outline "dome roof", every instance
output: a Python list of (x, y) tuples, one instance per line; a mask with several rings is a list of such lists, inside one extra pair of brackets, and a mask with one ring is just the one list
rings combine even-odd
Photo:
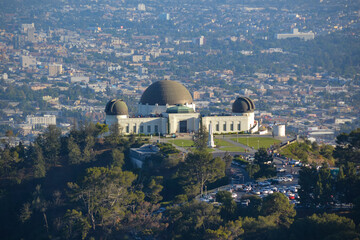
[(156, 105), (154, 104), (163, 105), (167, 105), (165, 104), (174, 105), (180, 104), (182, 105), (186, 103), (191, 104), (193, 101), (192, 97), (188, 90), (180, 83), (174, 81), (168, 80), (162, 80), (154, 83), (149, 86), (144, 92), (139, 103), (143, 104)]
[(175, 106), (173, 107), (167, 108), (166, 112), (169, 113), (194, 113), (194, 109), (181, 105), (177, 106)]
[(250, 98), (244, 97), (238, 97), (235, 101), (232, 106), (232, 112), (235, 113), (246, 113), (253, 112), (255, 108), (255, 106), (253, 102)]
[(105, 109), (105, 113), (108, 115), (128, 115), (128, 108), (126, 104), (123, 100), (119, 99), (114, 99), (110, 101), (109, 101), (106, 106)]

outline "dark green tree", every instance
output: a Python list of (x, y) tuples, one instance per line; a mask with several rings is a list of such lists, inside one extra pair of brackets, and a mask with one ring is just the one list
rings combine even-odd
[(329, 214), (325, 213), (317, 216), (316, 214), (299, 220), (295, 222), (291, 228), (291, 233), (292, 239), (307, 239), (311, 240), (332, 239), (358, 239), (360, 236), (360, 234), (356, 232), (354, 222), (350, 219), (345, 217), (341, 217), (335, 214)]
[(336, 141), (337, 145), (334, 152), (333, 153), (334, 158), (338, 160), (340, 164), (344, 164), (347, 162), (352, 162), (356, 164), (360, 164), (360, 128), (357, 129), (348, 134), (347, 133), (343, 133), (338, 136), (337, 135)]
[(80, 239), (85, 239), (91, 227), (87, 220), (85, 216), (82, 215), (82, 212), (80, 212), (74, 209), (70, 210), (67, 210), (67, 211), (64, 217), (64, 221), (63, 232), (66, 239), (77, 239), (82, 238)]
[(81, 150), (80, 149), (78, 145), (75, 141), (73, 137), (71, 135), (68, 139), (68, 145), (67, 143), (68, 153), (68, 160), (70, 164), (78, 164), (82, 162)]
[(302, 167), (300, 171), (299, 172), (299, 184), (301, 187), (299, 190), (298, 194), (299, 194), (301, 200), (301, 204), (304, 206), (312, 206), (316, 204), (315, 201), (314, 190), (315, 192), (315, 183), (316, 185), (318, 179), (317, 177), (317, 173), (316, 166), (311, 166), (313, 167)]
[(182, 205), (173, 206), (167, 210), (168, 221), (169, 225), (165, 234), (166, 238), (173, 239), (205, 239), (205, 233), (208, 228), (213, 230), (217, 229), (221, 221), (219, 214), (219, 210), (213, 207), (213, 205), (195, 200), (194, 201), (186, 203)]
[(195, 148), (200, 151), (202, 151), (206, 149), (207, 148), (208, 134), (207, 130), (206, 130), (205, 126), (201, 126), (197, 132), (195, 134), (193, 139)]
[(185, 161), (180, 169), (180, 174), (183, 178), (185, 183), (188, 184), (199, 185), (200, 189), (200, 193), (203, 194), (205, 183), (211, 183), (224, 176), (225, 172), (225, 163), (219, 158), (213, 158), (211, 154), (205, 151), (195, 151), (194, 153), (190, 153), (186, 156)]
[(272, 155), (268, 154), (265, 148), (260, 148), (255, 154), (254, 159), (255, 157), (255, 163), (259, 164), (260, 166), (268, 163), (268, 162), (272, 163), (273, 160)]
[(269, 195), (263, 199), (263, 202), (260, 213), (261, 215), (266, 216), (271, 215), (275, 217), (275, 223), (279, 226), (289, 228), (292, 223), (293, 223), (296, 212), (294, 208), (290, 203), (288, 199), (284, 194), (276, 192), (276, 193)]
[(44, 159), (41, 147), (37, 144), (35, 143), (30, 149), (29, 151), (30, 157), (33, 163), (34, 175), (35, 178), (40, 178), (45, 177), (46, 173), (46, 170), (45, 159)]
[(242, 222), (241, 220), (238, 220), (234, 221), (230, 221), (225, 224), (225, 226), (221, 226), (217, 229), (216, 230), (208, 229), (206, 231), (205, 239), (220, 240), (230, 240), (237, 239), (244, 233), (244, 229), (242, 227)]
[(59, 156), (61, 147), (61, 140), (60, 142), (61, 132), (59, 128), (58, 128), (54, 125), (50, 125), (47, 129), (44, 134), (38, 136), (38, 137), (35, 142), (37, 144), (42, 148), (44, 158), (46, 159), (46, 163), (50, 165), (51, 166), (57, 165), (59, 160)]
[(220, 214), (222, 219), (226, 221), (233, 220), (235, 217), (237, 206), (233, 198), (232, 199), (232, 194), (228, 191), (219, 191), (216, 195), (216, 201), (220, 203), (221, 203), (220, 210)]

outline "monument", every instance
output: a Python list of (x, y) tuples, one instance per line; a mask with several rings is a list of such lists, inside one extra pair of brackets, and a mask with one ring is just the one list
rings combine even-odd
[(209, 130), (208, 143), (208, 147), (210, 148), (214, 148), (217, 146), (214, 144), (213, 133), (212, 122), (210, 122), (209, 126)]

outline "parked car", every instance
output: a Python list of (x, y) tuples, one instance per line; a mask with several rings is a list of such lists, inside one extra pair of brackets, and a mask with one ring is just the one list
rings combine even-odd
[(270, 182), (266, 181), (262, 182), (259, 182), (258, 185), (261, 186), (269, 186), (272, 184)]

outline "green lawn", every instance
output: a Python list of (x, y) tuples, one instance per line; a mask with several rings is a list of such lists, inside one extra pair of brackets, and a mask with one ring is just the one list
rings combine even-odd
[(219, 139), (215, 138), (214, 140), (215, 144), (217, 147), (222, 146), (234, 146), (234, 145), (222, 139)]
[[(174, 144), (180, 147), (189, 148), (191, 149), (191, 151), (195, 149), (194, 144), (195, 143), (191, 140), (183, 139), (185, 140), (179, 139), (172, 139), (174, 140), (169, 140), (168, 143)], [(207, 148), (206, 150), (207, 152), (211, 152), (215, 151), (215, 149)]]
[(182, 139), (175, 139), (171, 140), (168, 142), (176, 145), (180, 147), (192, 147), (194, 146), (194, 142), (192, 140)]
[[(270, 146), (281, 142), (282, 141), (273, 138), (259, 137), (239, 137), (238, 139), (238, 143), (240, 143), (244, 145), (249, 145), (249, 147), (253, 147), (254, 149), (258, 149), (258, 145), (261, 149), (261, 147), (267, 148), (270, 147)], [(235, 142), (237, 141), (237, 138), (232, 138), (231, 140)]]
[[(218, 149), (222, 151), (241, 152), (245, 152), (245, 149), (243, 148), (230, 143), (222, 139), (219, 139), (215, 138), (214, 141)], [(192, 140), (184, 139), (171, 139), (173, 140), (169, 140), (168, 143), (171, 143), (180, 147), (190, 148), (193, 149), (194, 147), (194, 143)], [(215, 149), (212, 149), (208, 148), (207, 151), (210, 152), (215, 151)]]

